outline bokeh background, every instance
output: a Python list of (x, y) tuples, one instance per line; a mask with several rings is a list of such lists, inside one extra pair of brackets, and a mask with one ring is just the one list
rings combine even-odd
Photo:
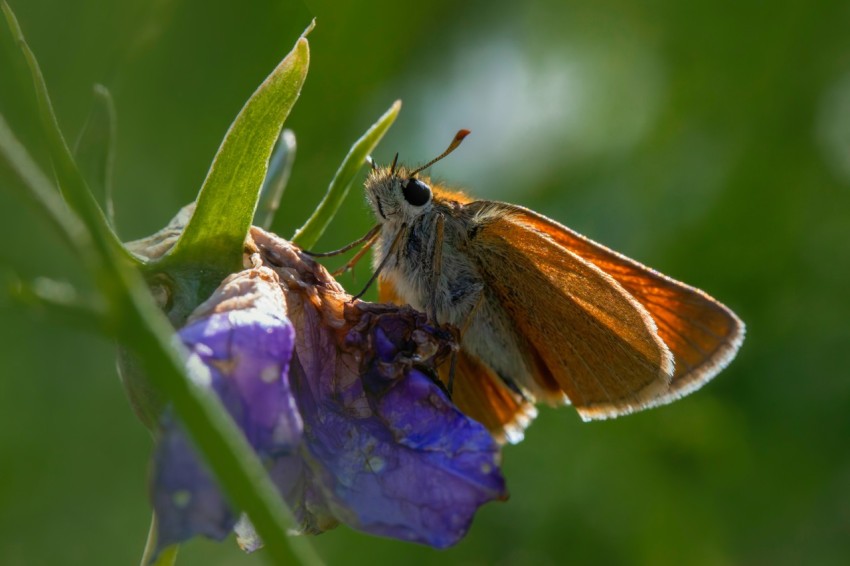
[[(474, 132), (459, 151), (435, 167), (433, 174), (478, 196), (524, 204), (683, 281), (702, 287), (735, 309), (748, 324), (748, 336), (736, 361), (704, 390), (671, 406), (608, 422), (582, 424), (572, 409), (544, 409), (522, 444), (506, 448), (503, 461), (512, 499), (482, 508), (466, 540), (447, 552), (360, 535), (343, 527), (314, 539), (318, 551), (330, 564), (850, 564), (850, 43), (848, 2), (601, 1), (425, 2), (150, 0), (10, 0), (45, 73), (66, 136), (76, 137), (89, 110), (93, 83), (107, 84), (116, 99), (118, 122), (115, 201), (120, 235), (129, 240), (154, 232), (194, 196), (231, 118), (315, 15), (311, 69), (301, 98), (287, 124), (299, 139), (296, 165), (274, 230), (290, 236), (317, 203), (348, 147), (397, 97), (405, 101), (401, 116), (375, 155), (383, 163), (399, 150), (402, 160), (421, 163), (437, 154), (461, 126)], [(139, 561), (149, 520), (146, 481), (151, 439), (133, 417), (114, 369), (114, 343), (12, 304), (4, 290), (0, 304), (0, 553), (1, 564), (130, 564)], [(10, 188), (7, 174), (0, 169), (0, 278), (46, 275), (91, 287), (61, 241)], [(0, 33), (0, 110), (36, 156), (44, 156), (25, 68), (4, 29)], [(356, 238), (372, 224), (357, 185), (319, 247), (329, 249)], [(182, 548), (179, 564), (261, 564), (262, 556), (243, 557), (233, 544), (197, 540)], [(356, 270), (357, 286), (369, 276), (365, 262)]]

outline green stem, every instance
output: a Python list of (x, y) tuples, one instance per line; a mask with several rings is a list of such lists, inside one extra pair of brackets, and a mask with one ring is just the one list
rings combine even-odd
[[(37, 61), (26, 43), (14, 15), (5, 0), (0, 0), (0, 8), (29, 65), (57, 179), (70, 210), (59, 200), (49, 181), (0, 117), (0, 154), (25, 188), (25, 193), (70, 241), (94, 277), (107, 305), (108, 315), (119, 339), (133, 348), (152, 384), (170, 400), (185, 427), (235, 508), (246, 513), (265, 544), (265, 552), (274, 563), (319, 564), (319, 559), (306, 539), (289, 537), (288, 531), (295, 526), (295, 521), (256, 454), (214, 393), (196, 386), (185, 365), (185, 353), (174, 344), (174, 330), (155, 304), (139, 269), (140, 265), (119, 242), (93, 197), (62, 135)], [(235, 179), (232, 169), (258, 176), (249, 215), (241, 215), (239, 222), (247, 222), (238, 235), (239, 257), (265, 170), (252, 165), (258, 157), (266, 159), (282, 123), (281, 117), (272, 127), (268, 147), (252, 148), (250, 132), (238, 127), (240, 139), (235, 142), (236, 152), (227, 152), (230, 162), (223, 164), (215, 161), (208, 180), (217, 179), (216, 186)], [(277, 92), (288, 96), (284, 110), (270, 108), (282, 100), (265, 97), (263, 108), (276, 118), (288, 113), (306, 74), (308, 51), (306, 39), (300, 38), (293, 51), (294, 57), (285, 59), (278, 68), (292, 66), (291, 73), (273, 74), (272, 81), (287, 82)], [(197, 231), (182, 245), (187, 255), (202, 262), (210, 257), (196, 252), (204, 244)], [(251, 114), (252, 122), (263, 122), (269, 115), (262, 112)], [(227, 267), (238, 267), (232, 257), (227, 257)], [(227, 248), (233, 253), (231, 237)], [(222, 206), (220, 198), (213, 208)]]

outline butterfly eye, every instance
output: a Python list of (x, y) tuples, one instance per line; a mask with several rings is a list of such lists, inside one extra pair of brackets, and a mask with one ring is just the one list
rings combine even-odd
[(429, 202), (431, 198), (431, 190), (427, 184), (415, 178), (410, 178), (402, 186), (402, 190), (405, 200), (410, 204), (414, 206), (422, 206)]

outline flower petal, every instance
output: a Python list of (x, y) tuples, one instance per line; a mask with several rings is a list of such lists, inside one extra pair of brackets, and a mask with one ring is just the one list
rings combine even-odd
[[(230, 277), (214, 296), (197, 310), (187, 326), (179, 331), (179, 338), (189, 350), (188, 364), (198, 385), (213, 390), (262, 458), (270, 463), (274, 459), (297, 451), (302, 439), (302, 425), (288, 381), (289, 363), (294, 345), (294, 331), (287, 317), (277, 277), (268, 270), (250, 270)], [(154, 508), (159, 520), (158, 548), (186, 540), (199, 533), (218, 540), (227, 536), (237, 519), (180, 425), (168, 410), (162, 421), (162, 430), (154, 457), (153, 498)]]
[(152, 501), (157, 520), (157, 545), (158, 551), (168, 546), (182, 542), (200, 534), (218, 540), (225, 538), (233, 527), (235, 519), (220, 490), (209, 472), (199, 459), (185, 432), (168, 409), (163, 419), (163, 428), (155, 450), (152, 482), (153, 486)]

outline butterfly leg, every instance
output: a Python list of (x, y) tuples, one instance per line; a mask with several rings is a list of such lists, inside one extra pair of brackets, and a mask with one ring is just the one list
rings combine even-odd
[(394, 254), (395, 254), (403, 235), (407, 230), (406, 225), (402, 224), (391, 245), (381, 262), (368, 281), (363, 289), (356, 295), (351, 298), (352, 302), (362, 297), (378, 277)]
[(456, 369), (458, 352), (458, 348), (454, 348), (451, 353), (450, 362), (449, 375), (446, 388), (450, 399), (452, 398), (453, 392), (453, 384), (454, 382)]
[(433, 243), (432, 268), (432, 281), (427, 309), (428, 320), (437, 325), (437, 307), (438, 295), (440, 288), (440, 279), (442, 271), (442, 257), (444, 230), (444, 218), (440, 213), (436, 216)]
[(383, 224), (376, 224), (363, 236), (337, 250), (319, 253), (307, 250), (301, 250), (305, 254), (314, 257), (330, 257), (342, 254), (354, 248), (362, 243), (366, 242), (369, 247), (373, 244), (379, 234)]
[(484, 299), (484, 289), (477, 290), (477, 296), (474, 304), (472, 308), (465, 318), (463, 323), (460, 327), (459, 332), (459, 339), (461, 340), (471, 325), (476, 313), (483, 303)]
[(370, 239), (368, 239), (357, 253), (343, 266), (332, 273), (332, 275), (336, 277), (352, 269), (373, 246), (380, 235), (380, 232), (375, 232)]
[(477, 297), (472, 308), (465, 318), (462, 324), (457, 331), (457, 346), (452, 350), (450, 362), (449, 378), (447, 384), (447, 390), (451, 398), (455, 375), (458, 351), (463, 338), (470, 326), (474, 317), (484, 300), (484, 294), (483, 289), (477, 292)]

